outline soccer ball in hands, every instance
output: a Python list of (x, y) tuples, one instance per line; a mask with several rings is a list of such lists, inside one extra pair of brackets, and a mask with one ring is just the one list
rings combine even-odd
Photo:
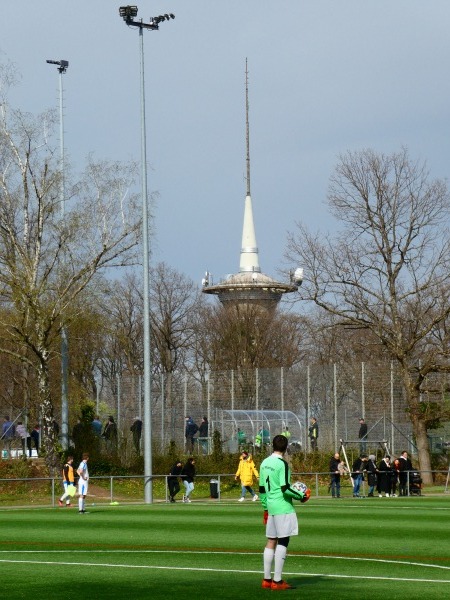
[(307, 487), (303, 482), (297, 481), (291, 485), (291, 487), (292, 489), (299, 493), (304, 495), (306, 493)]
[(310, 497), (311, 493), (310, 489), (303, 482), (297, 481), (292, 484), (291, 487), (293, 489), (297, 492), (303, 495), (303, 498), (299, 502), (304, 503), (308, 501)]

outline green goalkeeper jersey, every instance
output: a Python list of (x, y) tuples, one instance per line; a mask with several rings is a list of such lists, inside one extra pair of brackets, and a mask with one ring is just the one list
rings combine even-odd
[(274, 453), (263, 461), (260, 467), (260, 472), (259, 489), (261, 502), (265, 510), (268, 510), (269, 515), (289, 514), (295, 512), (295, 509), (292, 502), (293, 499), (301, 500), (303, 496), (290, 488), (290, 470), (288, 464), (279, 454)]

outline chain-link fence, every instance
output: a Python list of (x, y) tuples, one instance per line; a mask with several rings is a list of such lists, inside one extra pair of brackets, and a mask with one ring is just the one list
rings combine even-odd
[[(292, 411), (302, 424), (300, 442), (303, 449), (310, 449), (308, 431), (311, 417), (316, 417), (319, 426), (318, 449), (329, 451), (339, 447), (341, 439), (349, 445), (358, 445), (359, 420), (362, 416), (368, 425), (367, 452), (385, 443), (393, 454), (397, 454), (406, 449), (414, 454), (412, 432), (401, 379), (394, 363), (359, 363), (355, 364), (298, 367), (291, 369), (260, 369), (244, 371), (210, 372), (202, 379), (186, 373), (176, 373), (154, 377), (151, 382), (152, 436), (154, 443), (164, 449), (172, 440), (181, 448), (185, 443), (185, 416), (190, 415), (198, 425), (204, 416), (209, 420), (209, 437), (214, 430), (223, 431), (223, 411), (248, 410), (260, 412), (262, 423), (264, 411)], [(130, 428), (134, 418), (143, 416), (142, 381), (140, 377), (123, 376), (115, 382), (114, 389), (106, 382), (102, 385), (97, 402), (97, 410), (104, 418), (108, 414), (115, 414), (121, 435), (131, 437)], [(445, 391), (448, 387), (448, 375), (436, 376), (428, 389), (434, 389), (433, 401), (444, 401)], [(439, 439), (445, 440), (445, 432), (441, 432), (434, 444), (439, 448)], [(253, 429), (245, 432), (247, 438), (256, 436)]]
[[(205, 416), (209, 425), (208, 437), (199, 449), (209, 451), (214, 430), (224, 433), (224, 411), (255, 411), (261, 423), (266, 420), (265, 411), (291, 411), (301, 425), (295, 435), (302, 450), (310, 450), (308, 431), (311, 417), (316, 417), (318, 424), (318, 449), (329, 452), (339, 448), (341, 439), (356, 450), (358, 446), (359, 419), (363, 416), (368, 426), (366, 451), (375, 450), (385, 443), (394, 455), (405, 449), (414, 454), (413, 437), (401, 378), (395, 363), (380, 363), (345, 364), (297, 366), (291, 369), (263, 369), (215, 372), (206, 373), (202, 376), (183, 372), (153, 376), (151, 383), (152, 434), (154, 447), (164, 450), (172, 440), (180, 449), (185, 448), (185, 416), (190, 415), (198, 425)], [(143, 421), (143, 384), (141, 375), (125, 375), (99, 381), (95, 408), (104, 426), (109, 415), (114, 415), (122, 445), (130, 453), (134, 451), (133, 437), (130, 429), (136, 417)], [(447, 391), (450, 387), (449, 374), (434, 375), (430, 378), (425, 387), (424, 400), (435, 402), (448, 402)], [(438, 453), (450, 439), (450, 429), (444, 429), (430, 435), (431, 450)], [(236, 423), (236, 431), (227, 431), (227, 439), (244, 434), (248, 443), (252, 444), (260, 432), (253, 426), (247, 431), (237, 431), (240, 425)], [(71, 409), (69, 413), (69, 434), (79, 418), (79, 409)], [(279, 433), (290, 423), (280, 422), (270, 429), (270, 435)], [(224, 446), (226, 450), (237, 445)], [(56, 421), (60, 417), (56, 409)]]

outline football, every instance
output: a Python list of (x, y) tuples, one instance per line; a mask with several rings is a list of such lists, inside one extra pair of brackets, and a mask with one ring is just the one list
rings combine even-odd
[(291, 488), (297, 492), (302, 494), (304, 495), (305, 494), (307, 489), (307, 485), (302, 482), (298, 481), (295, 481), (291, 486)]

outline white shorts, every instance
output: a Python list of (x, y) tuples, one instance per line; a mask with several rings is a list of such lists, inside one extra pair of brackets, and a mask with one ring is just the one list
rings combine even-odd
[(88, 481), (83, 480), (80, 476), (80, 478), (78, 484), (78, 494), (81, 496), (85, 496), (87, 495), (88, 487)]
[(298, 522), (296, 513), (294, 511), (293, 513), (276, 515), (273, 516), (269, 515), (266, 527), (266, 538), (283, 538), (298, 535)]

